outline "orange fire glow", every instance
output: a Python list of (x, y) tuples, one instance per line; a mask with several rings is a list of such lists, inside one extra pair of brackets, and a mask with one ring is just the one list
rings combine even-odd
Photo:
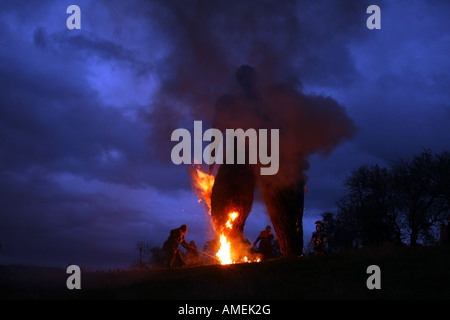
[[(250, 260), (246, 256), (239, 261), (233, 260), (232, 244), (225, 234), (224, 230), (233, 230), (233, 223), (240, 214), (236, 211), (231, 211), (228, 215), (228, 220), (220, 229), (220, 247), (216, 255), (222, 265), (231, 264), (239, 262), (259, 262), (261, 259)], [(198, 196), (198, 203), (204, 202), (208, 210), (208, 214), (211, 215), (211, 194), (215, 179), (214, 175), (204, 172), (198, 168), (194, 168), (191, 173), (193, 186), (195, 192)]]
[(231, 243), (227, 240), (226, 236), (222, 233), (220, 237), (220, 248), (216, 255), (219, 259), (222, 265), (230, 264), (234, 262), (232, 261), (231, 256)]
[[(231, 244), (223, 232), (220, 236), (220, 248), (216, 255), (219, 259), (222, 265), (234, 263), (234, 262), (231, 257)], [(233, 228), (232, 222), (239, 216), (238, 212), (234, 211), (229, 213), (227, 223), (226, 221), (225, 227), (229, 229)]]
[(237, 212), (233, 211), (234, 212), (229, 213), (229, 218), (225, 225), (227, 228), (232, 229), (232, 222), (237, 218), (239, 214)]
[(198, 202), (204, 202), (208, 209), (209, 216), (211, 213), (211, 194), (215, 179), (214, 175), (205, 173), (196, 167), (192, 175), (193, 185), (195, 191), (199, 197)]

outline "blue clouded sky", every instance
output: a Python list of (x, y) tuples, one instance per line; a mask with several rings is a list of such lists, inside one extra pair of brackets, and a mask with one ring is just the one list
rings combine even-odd
[[(448, 88), (450, 81), (450, 24), (448, 16), (450, 5), (439, 1), (385, 1), (381, 2), (329, 1), (190, 1), (49, 1), (3, 1), (0, 7), (0, 177), (0, 262), (63, 266), (72, 263), (91, 268), (127, 267), (136, 256), (135, 243), (142, 240), (160, 247), (171, 229), (185, 223), (189, 225), (188, 240), (194, 239), (200, 247), (213, 236), (210, 219), (192, 191), (187, 166), (175, 166), (170, 160), (170, 134), (174, 128), (192, 125), (193, 119), (209, 120), (216, 100), (222, 94), (233, 90), (232, 76), (239, 65), (248, 63), (277, 81), (297, 81), (305, 94), (329, 96), (343, 106), (358, 129), (354, 138), (339, 145), (327, 156), (309, 156), (308, 189), (305, 200), (304, 229), (307, 241), (320, 212), (336, 210), (335, 203), (344, 193), (343, 180), (353, 169), (368, 164), (387, 165), (391, 161), (410, 156), (428, 148), (436, 152), (446, 150), (450, 144), (450, 94)], [(256, 202), (246, 224), (245, 234), (252, 242), (270, 221), (261, 202)], [(372, 3), (381, 7), (381, 30), (367, 30), (365, 8)], [(68, 30), (66, 7), (75, 3), (81, 7), (81, 30)]]

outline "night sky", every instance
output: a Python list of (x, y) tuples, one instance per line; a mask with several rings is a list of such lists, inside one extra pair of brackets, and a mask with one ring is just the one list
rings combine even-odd
[[(209, 217), (192, 189), (187, 165), (174, 165), (170, 159), (172, 131), (177, 128), (193, 129), (193, 120), (210, 121), (215, 102), (223, 94), (235, 90), (234, 73), (241, 64), (251, 64), (264, 77), (274, 82), (293, 82), (306, 95), (329, 97), (342, 106), (355, 125), (355, 135), (328, 151), (310, 155), (304, 217), (304, 237), (307, 242), (322, 211), (336, 211), (335, 201), (344, 195), (343, 183), (346, 175), (360, 166), (376, 164), (387, 166), (392, 161), (412, 156), (428, 148), (435, 152), (448, 150), (450, 143), (450, 58), (450, 3), (442, 1), (190, 1), (159, 0), (147, 1), (2, 1), (0, 5), (0, 224), (0, 264), (24, 264), (65, 267), (72, 263), (91, 269), (128, 267), (136, 257), (135, 245), (139, 240), (161, 247), (170, 230), (186, 223), (189, 227), (188, 240), (195, 240), (199, 249), (214, 236)], [(246, 223), (245, 235), (252, 243), (270, 221), (259, 199)], [(371, 3), (381, 7), (381, 29), (368, 30), (366, 9)], [(81, 8), (81, 29), (68, 30), (66, 8), (74, 3)]]

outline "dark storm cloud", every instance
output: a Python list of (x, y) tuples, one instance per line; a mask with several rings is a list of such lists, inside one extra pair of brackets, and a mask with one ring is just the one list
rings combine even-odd
[[(401, 3), (387, 3), (383, 12), (383, 28), (371, 37), (352, 47), (355, 61), (362, 76), (361, 81), (344, 92), (351, 113), (361, 129), (360, 134), (353, 143), (363, 153), (371, 154), (381, 163), (408, 157), (419, 152), (424, 148), (430, 148), (437, 152), (444, 151), (450, 143), (450, 137), (446, 128), (450, 119), (446, 110), (449, 104), (450, 96), (448, 89), (449, 77), (448, 70), (450, 61), (446, 53), (450, 48), (448, 39), (449, 21), (445, 18), (450, 4), (425, 1), (419, 1), (407, 6)], [(357, 107), (364, 104), (364, 108)]]
[[(43, 20), (53, 10), (52, 3), (38, 3), (31, 5), (28, 1), (25, 7), (2, 6), (0, 50), (0, 169), (1, 173), (0, 194), (0, 242), (3, 246), (0, 261), (7, 263), (34, 263), (44, 265), (63, 265), (74, 261), (92, 266), (127, 265), (132, 262), (134, 242), (140, 239), (148, 239), (155, 243), (164, 235), (160, 232), (168, 228), (165, 222), (148, 218), (162, 210), (134, 202), (130, 203), (120, 196), (111, 196), (111, 186), (118, 185), (134, 188), (156, 186), (164, 190), (175, 190), (183, 186), (183, 180), (176, 176), (178, 168), (162, 163), (152, 163), (155, 152), (148, 140), (148, 126), (139, 119), (141, 105), (112, 107), (101, 98), (96, 88), (92, 87), (88, 77), (94, 73), (104, 82), (109, 79), (96, 69), (99, 63), (123, 70), (129, 70), (136, 76), (145, 63), (121, 42), (113, 42), (103, 34), (94, 32), (70, 33), (65, 27), (65, 7), (61, 5), (62, 20), (52, 16)], [(61, 174), (74, 175), (82, 181), (82, 186), (75, 188), (73, 181), (60, 178)], [(82, 190), (100, 181), (105, 182), (96, 190)], [(134, 117), (126, 114), (132, 106)], [(146, 232), (156, 231), (149, 238)], [(185, 185), (190, 187), (186, 178)]]
[[(160, 89), (155, 96), (155, 101), (148, 115), (148, 121), (157, 124), (152, 127), (152, 136), (168, 162), (171, 144), (165, 143), (174, 129), (181, 127), (192, 129), (192, 120), (205, 120), (211, 127), (215, 104), (224, 93), (235, 94), (239, 90), (234, 77), (235, 70), (242, 64), (249, 64), (255, 67), (265, 111), (269, 119), (266, 123), (270, 128), (282, 128), (280, 148), (281, 158), (279, 181), (286, 183), (301, 176), (308, 167), (307, 158), (313, 153), (329, 154), (336, 146), (354, 136), (355, 126), (345, 113), (345, 107), (339, 105), (332, 97), (320, 96), (305, 96), (300, 92), (303, 81), (317, 85), (349, 86), (357, 74), (347, 43), (358, 41), (363, 35), (365, 24), (365, 2), (343, 2), (338, 5), (334, 2), (260, 1), (233, 1), (229, 2), (193, 1), (158, 1), (150, 4), (141, 3), (145, 13), (151, 12), (153, 21), (160, 25), (167, 39), (170, 51), (159, 71), (162, 75)], [(242, 124), (242, 113), (237, 121)]]
[[(179, 188), (173, 179), (163, 177), (171, 170), (170, 166), (154, 171), (149, 164), (155, 152), (147, 139), (148, 127), (137, 119), (126, 117), (121, 109), (105, 107), (94, 91), (87, 83), (86, 76), (90, 72), (83, 60), (94, 58), (129, 65), (138, 69), (131, 53), (119, 45), (91, 34), (71, 36), (66, 33), (47, 34), (45, 28), (38, 27), (33, 31), (33, 43), (26, 43), (15, 41), (15, 37), (11, 29), (7, 27), (2, 41), (8, 44), (0, 53), (4, 62), (0, 67), (1, 107), (0, 132), (3, 140), (0, 154), (1, 166), (6, 170), (21, 171), (33, 166), (41, 166), (46, 172), (71, 172), (92, 179), (97, 179), (134, 186), (155, 185), (164, 188)], [(18, 55), (17, 52), (26, 52), (26, 55)], [(140, 106), (135, 106), (138, 113)]]
[(430, 148), (435, 152), (447, 151), (450, 144), (450, 136), (447, 128), (450, 121), (448, 110), (450, 98), (447, 79), (450, 60), (446, 54), (450, 49), (450, 44), (448, 40), (449, 20), (445, 17), (450, 4), (426, 1), (419, 1), (407, 5), (403, 2), (386, 2), (380, 5), (382, 12), (382, 29), (375, 32), (366, 32), (366, 36), (359, 41), (348, 43), (357, 71), (357, 81), (339, 91), (330, 87), (321, 90), (328, 91), (344, 104), (359, 128), (358, 134), (350, 144), (339, 147), (331, 156), (325, 159), (314, 158), (313, 163), (309, 172), (309, 194), (307, 198), (307, 209), (317, 211), (335, 211), (335, 201), (345, 194), (344, 180), (346, 175), (359, 166), (377, 164), (385, 167), (392, 161), (408, 158), (419, 153), (425, 148)]
[[(56, 257), (62, 257), (73, 239), (77, 244), (79, 254), (89, 242), (106, 246), (106, 237), (118, 230), (110, 224), (128, 225), (145, 213), (132, 207), (124, 206), (105, 192), (80, 192), (56, 180), (59, 174), (69, 173), (89, 181), (101, 181), (138, 188), (152, 186), (165, 190), (190, 187), (186, 168), (174, 166), (169, 160), (171, 131), (195, 118), (210, 120), (214, 104), (221, 95), (235, 90), (234, 73), (239, 64), (250, 63), (257, 67), (265, 84), (280, 81), (301, 86), (301, 81), (332, 82), (337, 78), (351, 79), (352, 70), (350, 55), (342, 41), (354, 37), (349, 28), (361, 20), (361, 15), (353, 17), (351, 6), (344, 8), (328, 3), (299, 5), (295, 2), (251, 1), (214, 2), (208, 1), (174, 1), (81, 3), (84, 30), (71, 32), (65, 29), (65, 6), (48, 1), (18, 7), (11, 1), (2, 6), (0, 67), (1, 107), (0, 132), (2, 142), (0, 161), (2, 172), (3, 236), (16, 242), (15, 249), (35, 243), (24, 251), (30, 257), (45, 247)], [(160, 80), (158, 90), (147, 106), (134, 105), (134, 117), (127, 117), (123, 109), (108, 106), (88, 81), (88, 77), (99, 65), (130, 70), (137, 78), (149, 73)], [(138, 45), (129, 41), (133, 36), (146, 40)], [(60, 11), (64, 13), (61, 17), (51, 16), (42, 20), (49, 12), (56, 13)], [(18, 240), (21, 234), (27, 234), (27, 241), (22, 243)], [(35, 258), (51, 261), (53, 257), (42, 255)], [(164, 224), (154, 215), (153, 225)], [(157, 37), (138, 36), (148, 32)], [(131, 26), (139, 31), (130, 36)], [(332, 34), (338, 38), (330, 42), (328, 38)]]
[[(187, 116), (211, 119), (212, 107), (221, 94), (234, 89), (234, 72), (239, 65), (248, 63), (256, 67), (261, 76), (268, 82), (287, 81), (292, 82), (311, 81), (321, 84), (335, 84), (340, 86), (345, 82), (350, 81), (355, 70), (346, 44), (361, 37), (364, 25), (364, 2), (345, 2), (338, 4), (334, 2), (309, 2), (285, 1), (281, 2), (267, 1), (229, 1), (225, 2), (207, 1), (158, 1), (149, 3), (142, 3), (138, 8), (153, 15), (149, 18), (157, 21), (169, 44), (170, 52), (160, 70), (162, 81), (157, 103), (154, 108), (174, 111), (176, 115), (168, 118), (158, 116), (162, 111), (152, 110), (154, 117), (160, 121), (159, 128), (163, 128), (163, 122), (173, 131)], [(168, 135), (163, 130), (154, 134)], [(175, 116), (179, 115), (178, 124)]]
[[(82, 30), (68, 31), (65, 25), (69, 1), (2, 1), (0, 8), (0, 138), (1, 206), (0, 241), (4, 244), (2, 254), (15, 252), (14, 257), (34, 257), (36, 261), (71, 260), (85, 256), (117, 260), (130, 259), (123, 251), (131, 249), (135, 240), (162, 239), (169, 228), (192, 218), (189, 214), (175, 213), (183, 204), (176, 202), (191, 191), (187, 167), (173, 165), (170, 160), (170, 133), (177, 127), (191, 128), (194, 118), (211, 122), (214, 105), (223, 94), (236, 92), (234, 73), (240, 65), (247, 63), (255, 66), (263, 84), (283, 83), (318, 101), (319, 106), (346, 111), (359, 129), (351, 143), (339, 147), (325, 158), (314, 156), (311, 160), (305, 212), (327, 210), (342, 191), (341, 181), (347, 172), (361, 164), (379, 163), (410, 154), (430, 145), (436, 150), (449, 145), (448, 124), (449, 119), (448, 72), (448, 4), (435, 1), (420, 1), (410, 4), (376, 2), (382, 9), (382, 29), (371, 32), (365, 27), (367, 1), (130, 1), (78, 1), (82, 11)], [(76, 189), (72, 180), (60, 179), (66, 173), (81, 180)], [(104, 248), (121, 256), (101, 256)], [(136, 84), (153, 88), (139, 93)], [(124, 189), (139, 197), (128, 200)], [(112, 186), (125, 188), (111, 192)], [(343, 142), (337, 139), (330, 146)], [(155, 187), (162, 193), (152, 193)]]
[[(0, 127), (0, 132), (4, 138), (2, 159), (2, 165), (9, 170), (21, 171), (35, 165), (44, 167), (46, 170), (60, 172), (68, 171), (84, 175), (89, 178), (98, 178), (108, 180), (118, 179), (122, 183), (133, 185), (138, 185), (144, 183), (139, 179), (134, 181), (131, 174), (133, 170), (133, 165), (142, 166), (148, 156), (140, 149), (145, 146), (145, 131), (123, 117), (118, 110), (110, 109), (99, 110), (92, 101), (92, 97), (85, 96), (79, 91), (67, 96), (62, 95), (61, 100), (43, 96), (40, 90), (40, 97), (30, 92), (20, 92), (2, 101), (4, 109)], [(109, 159), (102, 156), (112, 151), (117, 151), (117, 157)], [(48, 88), (49, 92), (57, 90), (59, 85), (54, 88)], [(58, 83), (58, 79), (47, 79), (53, 83)], [(35, 85), (33, 90), (38, 90), (40, 85)], [(130, 164), (129, 170), (125, 164)], [(16, 79), (19, 83), (23, 79)]]
[[(165, 20), (159, 20), (173, 45), (170, 67), (177, 76), (192, 77), (193, 73), (188, 72), (181, 74), (177, 72), (191, 69), (201, 73), (196, 75), (199, 82), (210, 83), (212, 77), (216, 82), (233, 73), (235, 68), (245, 62), (255, 65), (260, 64), (270, 70), (270, 76), (275, 77), (275, 81), (291, 77), (313, 78), (317, 81), (328, 82), (330, 77), (338, 77), (341, 83), (343, 77), (355, 71), (346, 44), (364, 36), (365, 16), (360, 14), (368, 6), (363, 2), (345, 1), (338, 3), (331, 1), (302, 2), (292, 1), (275, 2), (271, 1), (232, 1), (222, 2), (200, 1), (165, 1), (160, 4), (166, 14), (159, 15)], [(176, 79), (182, 83), (182, 79)]]
[(130, 237), (129, 248), (133, 246), (132, 237), (122, 228), (124, 224), (134, 224), (143, 223), (145, 213), (134, 208), (120, 206), (110, 197), (100, 192), (90, 193), (75, 191), (48, 178), (38, 169), (31, 169), (21, 174), (1, 173), (2, 184), (0, 185), (2, 214), (0, 218), (0, 225), (9, 227), (0, 229), (4, 250), (1, 257), (16, 263), (27, 263), (31, 261), (40, 265), (61, 265), (61, 261), (68, 263), (81, 259), (91, 266), (104, 265), (106, 257), (115, 255), (126, 256), (130, 262), (132, 250), (125, 251), (117, 244), (117, 240), (108, 236), (114, 233), (120, 240), (124, 235)]
[(49, 36), (46, 29), (42, 27), (37, 27), (33, 35), (33, 38), (35, 45), (43, 49), (47, 49), (51, 45), (51, 50), (60, 55), (78, 58), (84, 58), (94, 56), (101, 59), (118, 61), (119, 62), (128, 62), (132, 65), (136, 64), (135, 56), (132, 51), (128, 50), (121, 45), (112, 41), (104, 39), (92, 33), (86, 32), (73, 35), (73, 36), (64, 31)]

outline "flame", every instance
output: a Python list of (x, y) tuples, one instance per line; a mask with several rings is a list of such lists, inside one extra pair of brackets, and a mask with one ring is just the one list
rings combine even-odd
[(214, 175), (206, 173), (197, 168), (193, 168), (196, 170), (192, 172), (192, 181), (194, 190), (198, 197), (199, 197), (198, 202), (204, 202), (208, 210), (208, 214), (211, 215), (211, 194), (215, 179)]
[(235, 259), (236, 253), (232, 248), (232, 243), (228, 239), (225, 234), (224, 229), (228, 229), (233, 230), (233, 223), (239, 215), (239, 212), (233, 211), (228, 214), (228, 219), (223, 228), (219, 239), (220, 243), (220, 247), (216, 255), (220, 261), (222, 265), (225, 265), (239, 263), (243, 263), (260, 262), (261, 260), (258, 256), (252, 260), (245, 256), (238, 260)]
[(220, 237), (220, 248), (216, 255), (219, 259), (222, 265), (230, 264), (234, 263), (233, 262), (231, 258), (231, 243), (227, 240), (226, 236), (222, 233)]
[(244, 256), (244, 259), (243, 257), (242, 262), (249, 263), (256, 262), (260, 262), (261, 260), (258, 256), (257, 258), (253, 260), (248, 260), (250, 259), (246, 256)]
[[(201, 169), (193, 167), (191, 171), (192, 183), (193, 188), (198, 197), (198, 201), (199, 203), (203, 202), (208, 210), (208, 214), (211, 215), (211, 198), (212, 190), (215, 180), (215, 176), (202, 171)], [(236, 211), (231, 211), (228, 215), (228, 220), (220, 229), (221, 233), (219, 238), (220, 244), (220, 248), (216, 254), (222, 265), (232, 264), (240, 262), (259, 262), (260, 259), (251, 260), (246, 256), (239, 261), (233, 259), (232, 244), (226, 236), (224, 231), (231, 230), (233, 229), (233, 223), (240, 214)]]
[(230, 229), (232, 229), (232, 225), (231, 223), (237, 218), (239, 214), (238, 213), (234, 211), (234, 212), (229, 213), (229, 217), (228, 221), (227, 221), (225, 226)]
[[(234, 263), (235, 261), (232, 260), (231, 255), (231, 244), (223, 232), (222, 232), (220, 236), (220, 248), (216, 255), (219, 259), (222, 265)], [(233, 228), (232, 222), (239, 216), (238, 212), (234, 211), (228, 214), (228, 219), (225, 225), (226, 228), (231, 229)]]

